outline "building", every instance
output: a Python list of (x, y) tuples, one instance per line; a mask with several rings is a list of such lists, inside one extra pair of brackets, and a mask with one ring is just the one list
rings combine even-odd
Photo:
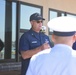
[[(45, 25), (47, 29), (46, 31), (46, 34), (49, 36), (51, 36), (51, 32), (49, 32), (49, 30), (47, 26), (47, 22), (51, 19), (59, 16), (67, 16), (76, 17), (76, 7), (75, 9), (76, 3), (75, 5), (76, 1), (76, 0), (62, 0), (64, 1), (60, 0), (0, 0), (0, 27), (1, 25), (0, 30), (0, 37), (3, 42), (4, 42), (5, 46), (1, 52), (0, 53), (0, 65), (6, 65), (4, 64), (8, 65), (7, 64), (11, 66), (11, 65), (14, 61), (15, 64), (20, 63), (20, 55), (18, 51), (19, 46), (18, 48), (19, 40), (20, 36), (26, 31), (30, 29), (29, 17), (32, 13), (36, 12), (41, 13), (44, 18), (46, 19), (43, 23), (44, 27)], [(4, 68), (0, 68), (0, 70), (6, 69)], [(50, 39), (51, 41), (51, 38)]]

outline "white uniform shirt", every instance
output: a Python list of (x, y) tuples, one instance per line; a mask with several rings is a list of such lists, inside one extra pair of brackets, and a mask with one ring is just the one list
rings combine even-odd
[(37, 54), (33, 56), (30, 62), (29, 68), (28, 69), (26, 75), (76, 75), (76, 51), (72, 50), (73, 49), (69, 46), (62, 44), (57, 44), (59, 45), (55, 45), (51, 50), (51, 51), (46, 52), (48, 53), (44, 52), (44, 51)]

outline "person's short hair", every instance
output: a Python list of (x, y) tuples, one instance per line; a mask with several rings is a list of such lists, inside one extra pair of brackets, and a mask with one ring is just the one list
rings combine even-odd
[(30, 16), (30, 21), (35, 20), (45, 20), (39, 13), (35, 13)]

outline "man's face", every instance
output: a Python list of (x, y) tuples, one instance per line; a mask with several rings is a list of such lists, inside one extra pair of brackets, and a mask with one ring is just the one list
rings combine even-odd
[(31, 22), (33, 30), (38, 31), (40, 31), (42, 26), (42, 22), (44, 21), (40, 20), (36, 20), (38, 21), (34, 20), (32, 21)]

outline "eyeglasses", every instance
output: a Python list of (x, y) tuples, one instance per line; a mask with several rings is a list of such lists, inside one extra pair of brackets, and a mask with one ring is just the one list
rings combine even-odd
[(35, 21), (38, 23), (42, 23), (44, 21)]
[(34, 20), (33, 21), (37, 23), (42, 23), (44, 21), (40, 20), (36, 20), (38, 21)]

